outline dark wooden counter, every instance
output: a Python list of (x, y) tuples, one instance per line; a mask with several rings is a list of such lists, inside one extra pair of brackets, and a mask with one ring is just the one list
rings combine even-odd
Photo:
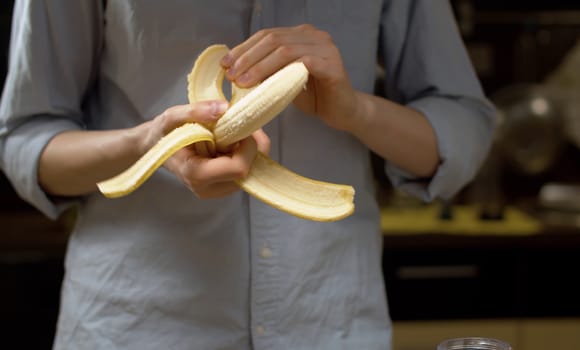
[(0, 288), (0, 308), (2, 312), (0, 319), (0, 329), (2, 329), (2, 346), (8, 348), (37, 349), (50, 349), (54, 336), (59, 306), (60, 288), (64, 270), (64, 255), (71, 222), (67, 214), (55, 222), (32, 210), (5, 210), (0, 211), (0, 277), (2, 288)]
[(48, 218), (36, 211), (28, 210), (24, 211), (4, 211), (0, 213), (0, 253), (7, 254), (11, 252), (15, 253), (34, 252), (59, 255), (63, 253), (65, 248), (69, 233), (72, 226), (72, 216), (67, 214), (55, 221)]
[[(529, 224), (484, 223), (480, 226), (463, 222), (430, 224), (420, 215), (414, 219), (422, 229), (416, 230), (400, 224), (386, 225), (383, 244), (383, 268), (391, 317), (396, 321), (519, 318), (580, 317), (580, 288), (572, 283), (580, 266), (580, 231), (572, 228)], [(63, 275), (63, 259), (72, 218), (66, 216), (57, 221), (51, 221), (35, 211), (4, 211), (0, 214), (0, 277), (4, 284), (0, 291), (0, 299), (3, 315), (0, 319), (0, 326), (10, 335), (7, 341), (23, 347), (50, 348), (57, 315), (61, 280)]]
[[(410, 320), (542, 317), (580, 317), (580, 287), (574, 284), (580, 265), (580, 230), (576, 228), (539, 225), (521, 225), (516, 227), (510, 223), (491, 223), (481, 223), (481, 232), (473, 225), (465, 232), (454, 230), (426, 230), (419, 232), (394, 224), (389, 228), (400, 227), (400, 231), (387, 230), (384, 235), (383, 250), (383, 268), (391, 314), (394, 320)], [(439, 227), (451, 227), (452, 223), (443, 223)]]

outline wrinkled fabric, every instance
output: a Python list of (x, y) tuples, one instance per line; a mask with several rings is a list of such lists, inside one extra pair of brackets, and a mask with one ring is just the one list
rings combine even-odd
[(16, 0), (8, 74), (0, 106), (0, 165), (20, 195), (49, 217), (55, 218), (72, 205), (78, 206), (78, 218), (68, 245), (55, 349), (390, 349), (391, 328), (381, 269), (381, 235), (368, 150), (358, 140), (290, 107), (265, 127), (272, 141), (271, 156), (293, 171), (312, 178), (353, 185), (356, 190), (356, 213), (337, 223), (319, 223), (302, 220), (273, 209), (241, 192), (221, 199), (199, 200), (165, 169), (160, 169), (140, 188), (130, 195), (112, 201), (97, 193), (79, 198), (51, 198), (37, 185), (38, 156), (51, 138), (63, 131), (81, 129), (109, 129), (131, 127), (155, 117), (170, 106), (187, 103), (186, 76), (198, 54), (210, 44), (223, 43), (233, 47), (261, 28), (310, 23), (330, 33), (340, 50), (355, 89), (373, 92), (378, 56), (386, 72), (386, 97), (425, 113), (436, 133), (442, 161), (433, 179), (415, 179), (387, 162), (385, 170), (394, 185), (425, 200), (451, 196), (473, 177), (488, 148), (493, 128), (493, 109), (483, 95), (458, 34), (448, 2), (427, 0), (345, 0), (181, 1), (109, 0), (105, 9), (99, 0)]

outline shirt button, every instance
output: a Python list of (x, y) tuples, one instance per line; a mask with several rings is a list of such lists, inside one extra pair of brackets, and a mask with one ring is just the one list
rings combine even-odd
[(261, 250), (261, 257), (266, 259), (271, 257), (272, 256), (272, 252), (270, 248), (266, 245), (265, 244)]
[(263, 326), (262, 325), (258, 325), (256, 328), (256, 333), (258, 336), (262, 336), (264, 334), (265, 330)]

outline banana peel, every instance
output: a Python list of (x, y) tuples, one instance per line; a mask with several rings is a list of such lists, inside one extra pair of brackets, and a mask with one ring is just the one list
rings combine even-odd
[[(137, 161), (125, 171), (107, 180), (97, 183), (98, 188), (105, 197), (113, 198), (128, 195), (144, 183), (163, 162), (180, 149), (193, 144), (197, 151), (205, 156), (213, 156), (217, 150), (226, 149), (231, 145), (247, 137), (270, 121), (286, 108), (305, 87), (309, 73), (302, 62), (293, 62), (284, 67), (253, 88), (243, 89), (233, 84), (229, 108), (214, 125), (203, 125), (199, 123), (187, 123), (175, 129), (166, 135)], [(352, 186), (314, 180), (299, 175), (287, 169), (264, 154), (258, 152), (247, 177), (236, 182), (244, 191), (264, 202), (286, 213), (305, 219), (316, 221), (334, 221), (342, 219), (352, 214), (354, 210), (354, 190)], [(230, 50), (224, 45), (212, 45), (201, 53), (188, 76), (188, 99), (191, 104), (205, 100), (226, 100), (222, 87), (225, 72), (219, 61)]]

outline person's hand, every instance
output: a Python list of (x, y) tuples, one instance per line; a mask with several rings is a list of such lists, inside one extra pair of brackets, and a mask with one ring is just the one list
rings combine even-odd
[(348, 130), (353, 122), (353, 118), (358, 107), (357, 96), (351, 84), (344, 67), (340, 53), (329, 34), (310, 25), (301, 25), (294, 27), (287, 27), (261, 30), (239, 45), (235, 47), (223, 58), (221, 63), (226, 69), (226, 77), (241, 87), (249, 87), (258, 83), (289, 63), (296, 61), (300, 61), (304, 63), (310, 73), (310, 77), (305, 91), (298, 96), (295, 103), (301, 110), (309, 114), (316, 115), (323, 119), (328, 125), (341, 130)]
[[(268, 137), (263, 131), (259, 130), (249, 137), (232, 146), (230, 153), (217, 155), (211, 158), (205, 157), (197, 154), (193, 146), (183, 148), (178, 151), (164, 163), (165, 167), (173, 173), (195, 194), (200, 198), (215, 198), (224, 196), (239, 190), (239, 186), (234, 182), (247, 176), (257, 151), (267, 154), (271, 145)], [(148, 149), (154, 145), (162, 137), (175, 128), (187, 122), (214, 123), (227, 108), (227, 102), (219, 101), (205, 101), (198, 103), (171, 107), (148, 123), (146, 137), (143, 138), (143, 148)]]

